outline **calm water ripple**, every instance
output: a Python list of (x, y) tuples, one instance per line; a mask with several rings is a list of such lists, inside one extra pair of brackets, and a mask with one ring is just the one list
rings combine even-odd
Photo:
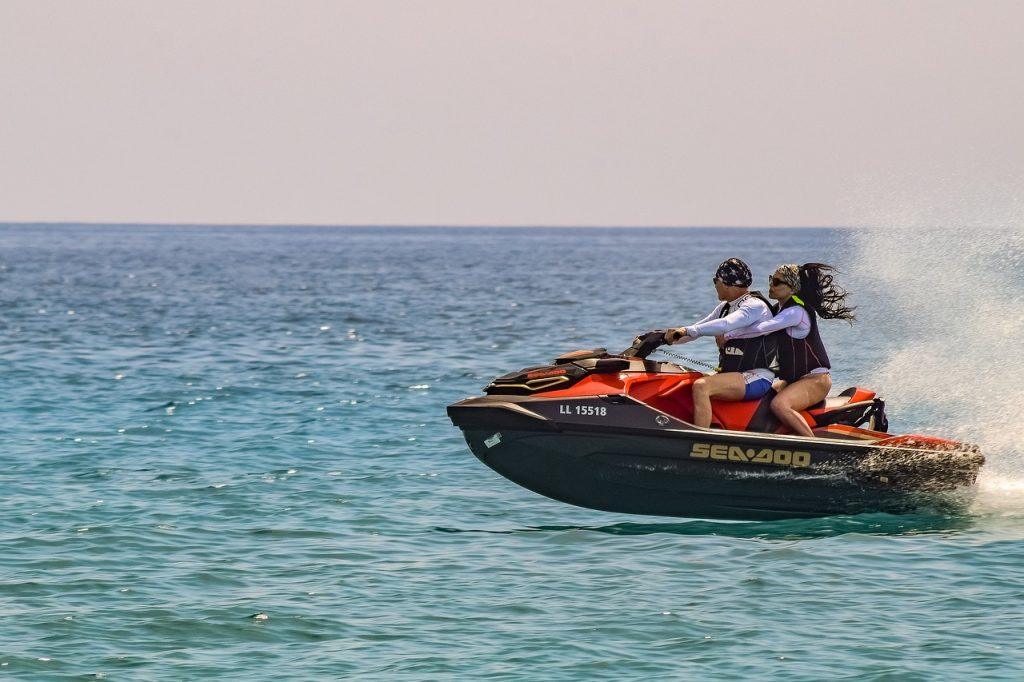
[[(1019, 619), (1024, 597), (1024, 504), (1004, 499), (955, 516), (932, 512), (754, 523), (626, 517), (573, 508), (522, 490), (478, 463), (445, 416), (444, 405), (476, 392), (492, 377), (578, 347), (625, 347), (639, 330), (694, 320), (713, 304), (707, 275), (727, 255), (747, 258), (760, 278), (781, 261), (830, 260), (855, 268), (849, 239), (831, 230), (536, 230), (76, 227), (0, 226), (4, 358), (0, 527), (0, 673), (31, 678), (65, 675), (136, 679), (365, 676), (380, 679), (646, 679), (1019, 679), (1024, 667)], [(836, 324), (825, 331), (837, 357), (836, 385), (872, 384), (872, 366), (895, 346), (884, 335)], [(944, 415), (907, 406), (896, 429), (941, 428)], [(863, 291), (861, 306), (884, 306), (882, 297)], [(712, 347), (693, 345), (694, 358), (713, 360)]]

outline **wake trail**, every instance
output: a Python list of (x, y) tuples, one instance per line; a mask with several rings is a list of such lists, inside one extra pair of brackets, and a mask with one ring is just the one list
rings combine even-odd
[(875, 373), (880, 394), (893, 405), (914, 405), (917, 414), (927, 414), (934, 434), (979, 444), (987, 460), (978, 484), (982, 494), (1024, 496), (1024, 354), (1018, 344), (1024, 340), (1024, 218), (999, 227), (931, 228), (919, 225), (861, 229), (852, 234), (855, 255), (851, 287), (863, 304), (857, 312), (865, 327), (884, 336), (884, 347)]

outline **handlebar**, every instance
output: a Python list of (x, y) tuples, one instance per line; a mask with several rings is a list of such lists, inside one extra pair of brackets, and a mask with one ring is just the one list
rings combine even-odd
[(654, 330), (643, 333), (635, 338), (632, 345), (627, 349), (621, 352), (620, 356), (630, 358), (646, 359), (650, 354), (666, 343), (665, 338), (666, 330)]

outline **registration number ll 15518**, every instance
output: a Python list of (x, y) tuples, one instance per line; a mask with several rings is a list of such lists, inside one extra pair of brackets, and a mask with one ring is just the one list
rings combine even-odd
[(607, 416), (607, 407), (602, 406), (584, 405), (569, 405), (563, 404), (559, 406), (559, 414), (589, 416)]

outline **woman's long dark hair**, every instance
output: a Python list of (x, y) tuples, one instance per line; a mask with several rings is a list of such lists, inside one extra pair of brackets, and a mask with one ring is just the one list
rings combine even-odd
[(800, 267), (800, 290), (798, 294), (805, 303), (814, 309), (821, 318), (828, 319), (842, 319), (852, 323), (855, 319), (854, 313), (855, 307), (846, 306), (847, 291), (834, 283), (833, 273), (838, 272), (835, 268), (829, 265), (821, 263), (806, 263)]

